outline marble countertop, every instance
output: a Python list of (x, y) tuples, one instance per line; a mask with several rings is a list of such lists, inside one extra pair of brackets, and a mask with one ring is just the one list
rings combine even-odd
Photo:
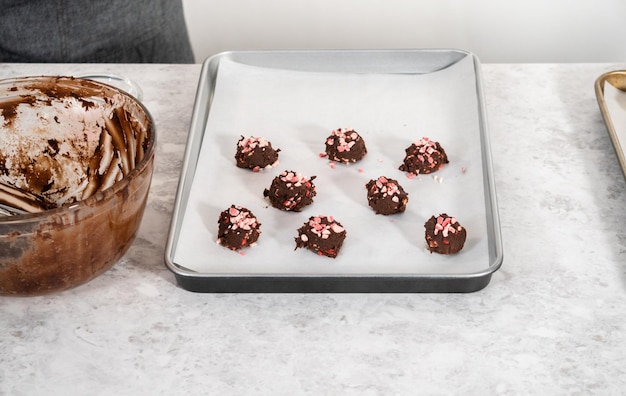
[(622, 64), (484, 64), (483, 73), (504, 248), (504, 262), (485, 289), (471, 294), (197, 294), (181, 289), (164, 264), (164, 250), (201, 65), (80, 65), (0, 64), (0, 78), (30, 75), (108, 72), (127, 75), (143, 88), (145, 104), (154, 117), (160, 138), (151, 193), (143, 223), (133, 247), (112, 269), (91, 282), (71, 290), (45, 297), (0, 297), (0, 395), (268, 394), (313, 395), (466, 394), (495, 395), (546, 394), (555, 395), (623, 395), (626, 379), (626, 185), (592, 89), (596, 77), (607, 71), (625, 68)]

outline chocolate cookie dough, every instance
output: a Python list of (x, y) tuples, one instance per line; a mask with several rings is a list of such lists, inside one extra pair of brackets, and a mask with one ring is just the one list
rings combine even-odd
[(241, 206), (231, 205), (229, 208), (221, 212), (218, 221), (218, 234), (217, 243), (231, 250), (238, 250), (249, 246), (253, 246), (258, 239), (261, 233), (260, 227), (261, 225), (251, 211)]
[(412, 144), (405, 150), (406, 155), (399, 169), (408, 173), (416, 175), (421, 174), (428, 174), (436, 171), (442, 168), (444, 164), (450, 163), (446, 154), (439, 142), (434, 142), (425, 137)]
[(306, 206), (311, 204), (316, 194), (316, 190), (315, 186), (312, 182), (317, 176), (307, 178), (297, 172), (291, 171), (284, 171), (274, 178), (269, 189), (265, 189), (263, 195), (268, 198), (272, 206), (278, 209), (286, 211), (292, 211), (299, 212)]
[(442, 254), (453, 254), (458, 252), (463, 248), (466, 238), (466, 230), (455, 218), (443, 213), (437, 217), (433, 216), (425, 223), (425, 237), (430, 253), (434, 252)]
[(336, 258), (341, 248), (346, 236), (346, 232), (342, 225), (331, 216), (314, 216), (309, 219), (302, 227), (298, 229), (298, 236), (294, 238), (296, 243), (296, 249), (301, 248), (306, 248), (316, 253), (321, 256)]
[(374, 210), (376, 214), (389, 215), (405, 211), (408, 200), (408, 195), (397, 180), (381, 176), (379, 178), (370, 180), (365, 186), (367, 189), (367, 198), (369, 206)]
[(279, 155), (280, 149), (273, 149), (271, 142), (261, 137), (247, 137), (241, 136), (240, 140), (237, 143), (237, 148), (235, 156), (237, 167), (250, 169), (256, 173), (262, 169), (271, 168), (277, 166), (279, 162)]
[(327, 137), (325, 145), (326, 145), (325, 151), (330, 160), (345, 163), (353, 163), (362, 159), (367, 153), (365, 143), (361, 136), (353, 129), (340, 128), (332, 131), (331, 135)]

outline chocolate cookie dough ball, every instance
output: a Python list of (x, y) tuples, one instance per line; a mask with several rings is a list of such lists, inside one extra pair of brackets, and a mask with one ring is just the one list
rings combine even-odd
[(430, 253), (434, 252), (442, 254), (453, 254), (458, 252), (463, 248), (466, 238), (466, 230), (455, 218), (443, 213), (436, 217), (432, 216), (425, 224), (425, 237)]
[(271, 142), (261, 137), (247, 137), (241, 136), (240, 140), (237, 143), (237, 148), (235, 156), (237, 167), (250, 169), (255, 172), (260, 170), (277, 166), (279, 162), (279, 154), (280, 149), (273, 149)]
[(231, 250), (238, 250), (255, 244), (261, 233), (260, 227), (261, 225), (251, 211), (241, 206), (233, 205), (220, 213), (218, 221), (218, 234), (217, 243)]
[(298, 235), (295, 239), (296, 245), (296, 249), (301, 248), (306, 248), (316, 253), (321, 256), (336, 258), (342, 246), (346, 236), (346, 231), (340, 223), (335, 220), (332, 216), (315, 216), (309, 218), (308, 222), (304, 223), (302, 227), (298, 229)]
[(367, 198), (369, 206), (374, 210), (376, 214), (389, 215), (405, 211), (408, 200), (408, 194), (396, 180), (382, 176), (378, 177), (380, 178), (370, 180), (365, 186), (367, 189)]
[(316, 188), (312, 181), (317, 177), (315, 176), (307, 178), (297, 172), (291, 171), (284, 171), (274, 178), (269, 189), (265, 189), (263, 195), (268, 198), (272, 206), (278, 209), (286, 211), (292, 211), (299, 212), (306, 206), (311, 204), (316, 194)]
[(442, 168), (444, 164), (450, 163), (446, 154), (439, 142), (432, 141), (425, 137), (412, 144), (405, 150), (406, 154), (402, 164), (399, 168), (401, 170), (415, 175), (422, 174), (428, 174), (436, 171)]
[(365, 143), (361, 136), (353, 129), (340, 128), (333, 131), (330, 136), (326, 139), (326, 146), (325, 150), (327, 155), (330, 160), (345, 163), (353, 163), (362, 159), (367, 153)]

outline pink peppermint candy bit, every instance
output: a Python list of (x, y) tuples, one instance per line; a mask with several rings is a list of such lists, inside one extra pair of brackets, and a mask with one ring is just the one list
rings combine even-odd
[[(323, 239), (328, 239), (332, 232), (339, 233), (343, 232), (344, 228), (337, 224), (332, 216), (316, 216), (309, 219), (308, 223), (310, 232), (319, 237)], [(303, 239), (301, 235), (301, 239), (305, 242), (309, 239)], [(321, 222), (324, 218), (325, 222)]]
[(422, 163), (426, 163), (433, 164), (435, 159), (431, 158), (433, 153), (440, 152), (437, 149), (437, 143), (432, 141), (428, 137), (424, 137), (413, 144), (417, 147), (416, 155), (417, 159)]
[[(438, 235), (440, 231), (444, 237), (448, 237), (450, 233), (451, 234), (456, 234), (457, 230), (453, 225), (457, 223), (456, 217), (445, 217), (440, 215), (438, 216), (434, 231), (434, 235)], [(459, 227), (457, 231), (460, 231), (461, 227)]]
[[(375, 185), (380, 193), (382, 193), (384, 197), (389, 196), (397, 195), (399, 193), (399, 189), (398, 185), (383, 176), (381, 176), (375, 181)], [(398, 202), (397, 197), (394, 202)]]
[(232, 226), (231, 229), (234, 230), (240, 228), (246, 231), (257, 225), (257, 221), (255, 217), (249, 212), (244, 210), (240, 207), (230, 207), (228, 210), (230, 217), (229, 221)]
[(332, 224), (330, 228), (332, 229), (332, 231), (338, 234), (344, 231), (344, 228), (335, 223), (333, 224)]
[(288, 183), (288, 187), (290, 187), (290, 183), (294, 184), (297, 188), (298, 187), (303, 183), (307, 183), (308, 179), (298, 172), (289, 171), (283, 171), (280, 175), (280, 179), (283, 181)]
[(263, 138), (259, 137), (251, 137), (245, 138), (241, 137), (243, 138), (238, 142), (238, 146), (242, 147), (242, 152), (245, 153), (252, 151), (257, 147), (265, 147), (269, 146), (269, 141)]
[[(352, 128), (339, 128), (331, 132), (331, 137), (328, 138), (326, 143), (330, 146), (336, 146), (338, 152), (348, 152), (354, 146), (355, 142), (359, 137), (358, 133)], [(333, 137), (337, 137), (334, 140)]]

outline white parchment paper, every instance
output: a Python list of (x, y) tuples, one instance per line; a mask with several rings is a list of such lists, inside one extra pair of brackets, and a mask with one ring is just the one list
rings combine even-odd
[[(227, 60), (221, 61), (195, 176), (174, 256), (174, 263), (195, 271), (210, 274), (342, 275), (367, 274), (465, 274), (487, 269), (489, 262), (475, 69), (470, 56), (449, 68), (426, 75), (383, 74), (315, 73), (272, 69), (240, 64)], [(317, 196), (314, 203), (301, 212), (284, 212), (271, 207), (262, 194), (274, 177), (283, 170), (295, 170), (307, 176), (316, 176)], [(312, 215), (332, 215), (346, 228), (347, 238), (337, 259), (319, 256), (305, 249), (294, 250), (296, 231)], [(216, 244), (218, 214), (232, 204), (241, 205), (251, 210), (262, 224), (258, 245), (236, 253)], [(428, 252), (424, 238), (424, 223), (430, 217), (444, 212), (453, 215), (467, 228), (468, 239), (463, 250), (456, 255), (444, 256)], [(422, 136), (439, 141), (447, 152), (450, 163), (436, 173), (411, 179), (398, 169), (406, 147)], [(368, 148), (368, 155), (360, 162), (331, 168), (327, 159), (320, 158), (326, 137), (338, 127), (352, 127), (361, 134)], [(367, 204), (365, 183), (382, 175), (397, 179), (410, 195), (406, 213), (389, 216), (376, 215)], [(281, 150), (278, 167), (256, 173), (235, 167), (234, 153), (239, 135), (264, 137)]]

